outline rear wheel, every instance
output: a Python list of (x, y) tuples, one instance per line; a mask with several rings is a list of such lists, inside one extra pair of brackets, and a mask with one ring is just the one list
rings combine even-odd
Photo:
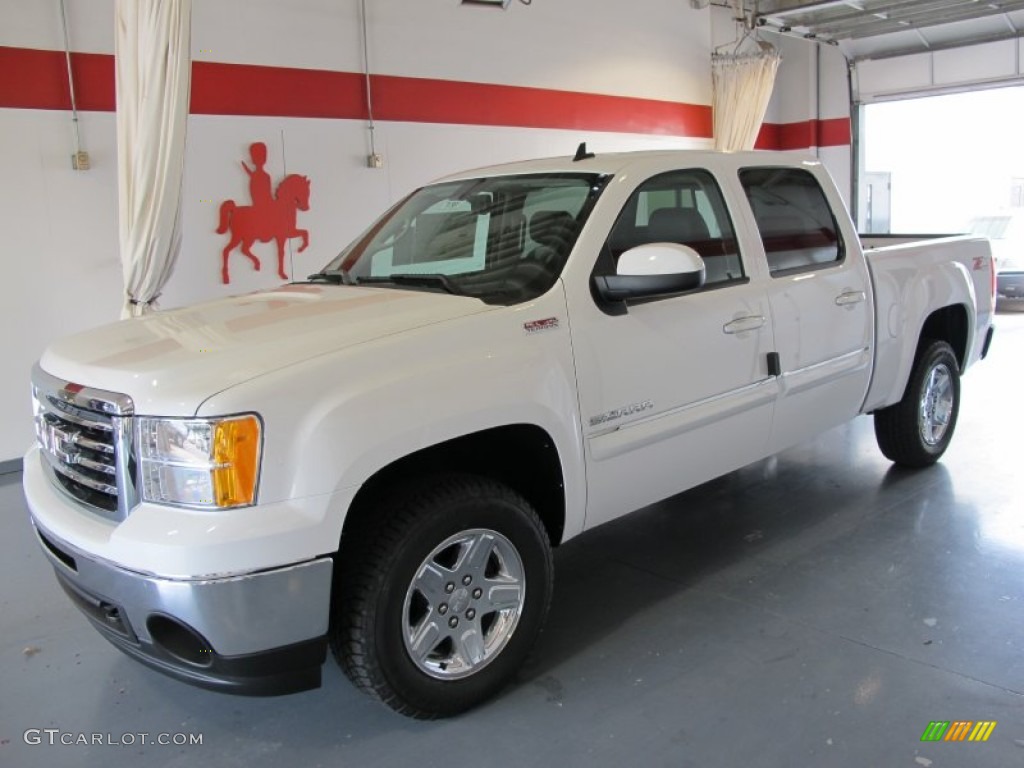
[(955, 430), (960, 400), (959, 366), (955, 355), (948, 342), (932, 341), (923, 344), (913, 367), (904, 397), (901, 401), (874, 414), (876, 439), (883, 454), (897, 464), (914, 468), (924, 467), (935, 463), (947, 449)]
[(331, 641), (334, 654), (353, 683), (399, 712), (419, 718), (433, 718), (457, 714), (492, 696), (509, 682), (531, 649), (542, 626), (551, 599), (553, 567), (549, 542), (541, 521), (525, 499), (507, 487), (482, 477), (450, 477), (418, 486), (383, 502), (377, 524), (354, 533), (358, 538), (343, 549)]

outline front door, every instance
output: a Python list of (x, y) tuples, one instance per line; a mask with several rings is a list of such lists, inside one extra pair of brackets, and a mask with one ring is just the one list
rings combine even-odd
[(681, 170), (654, 176), (640, 185), (627, 202), (598, 259), (595, 274), (613, 274), (617, 257), (627, 248), (651, 242), (678, 242), (695, 248), (706, 261), (706, 287), (695, 293), (633, 303), (626, 307), (604, 307), (584, 290), (567, 290), (586, 454), (588, 494), (587, 527), (591, 527), (700, 483), (765, 455), (778, 383), (767, 371), (766, 356), (772, 349), (772, 318), (763, 286), (750, 283), (731, 221), (715, 178), (704, 170)]

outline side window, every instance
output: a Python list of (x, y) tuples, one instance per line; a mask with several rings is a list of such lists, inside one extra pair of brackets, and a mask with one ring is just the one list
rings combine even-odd
[(706, 273), (705, 287), (713, 286), (744, 279), (744, 275), (735, 235), (719, 187), (710, 173), (701, 169), (665, 173), (648, 180), (634, 192), (621, 213), (609, 237), (605, 250), (612, 263), (606, 267), (611, 271), (620, 255), (629, 248), (653, 242), (669, 242), (687, 245), (695, 249), (704, 260)]
[(791, 168), (754, 168), (740, 171), (740, 178), (755, 217), (771, 274), (775, 275), (795, 271), (831, 266), (843, 260), (844, 251), (834, 216), (821, 188), (812, 174), (804, 170)]

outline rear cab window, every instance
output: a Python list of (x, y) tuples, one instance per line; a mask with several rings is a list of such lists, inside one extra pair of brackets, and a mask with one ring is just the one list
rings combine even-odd
[(816, 178), (806, 170), (790, 168), (764, 167), (743, 169), (739, 176), (756, 221), (771, 275), (777, 276), (834, 266), (842, 262), (845, 256), (845, 250), (833, 212)]

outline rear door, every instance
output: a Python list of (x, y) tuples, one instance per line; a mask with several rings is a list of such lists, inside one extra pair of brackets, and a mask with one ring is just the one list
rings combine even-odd
[(756, 222), (769, 272), (766, 288), (774, 332), (774, 349), (778, 354), (779, 394), (770, 443), (772, 453), (818, 434), (859, 414), (870, 380), (872, 359), (873, 311), (868, 271), (850, 226), (843, 226), (833, 210), (844, 210), (831, 184), (823, 185), (811, 170), (799, 167), (753, 167), (740, 170), (739, 177)]

